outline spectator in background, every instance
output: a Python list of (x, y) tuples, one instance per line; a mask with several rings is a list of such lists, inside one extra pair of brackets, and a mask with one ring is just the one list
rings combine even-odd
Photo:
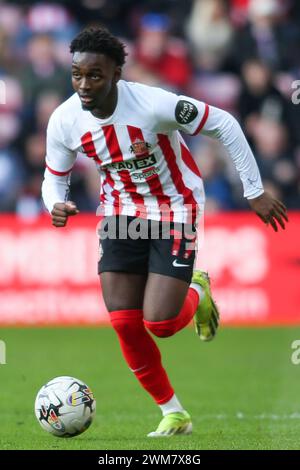
[(292, 114), (291, 103), (280, 92), (273, 83), (272, 74), (270, 68), (258, 58), (254, 58), (246, 61), (242, 64), (242, 72), (243, 86), (238, 101), (238, 111), (242, 124), (248, 137), (251, 141), (257, 123), (261, 117), (270, 118), (280, 123), (285, 123), (289, 134), (289, 139), (293, 137), (293, 142), (296, 141), (296, 136), (293, 136)]
[(236, 32), (234, 43), (233, 59), (239, 71), (243, 61), (255, 56), (260, 58), (264, 62), (273, 70), (287, 70), (291, 68), (299, 66), (299, 25), (294, 25), (292, 21), (286, 21), (285, 17), (282, 13), (282, 6), (279, 0), (250, 0), (249, 7), (249, 23), (244, 27)]
[(64, 0), (63, 2), (74, 14), (81, 24), (90, 26), (94, 24), (97, 25), (102, 24), (104, 25), (115, 34), (125, 37), (131, 37), (130, 25), (130, 18), (132, 11), (138, 8), (142, 1), (130, 0)]
[(199, 70), (221, 70), (226, 59), (229, 53), (233, 35), (233, 29), (228, 16), (228, 11), (224, 0), (194, 0), (193, 8), (186, 24), (186, 34), (192, 47), (194, 63)]
[(63, 96), (60, 90), (52, 91), (54, 90), (46, 90), (37, 97), (35, 105), (36, 128), (42, 132), (43, 132), (47, 129), (47, 125), (50, 117), (53, 112), (59, 105), (63, 101)]
[(42, 204), (40, 196), (40, 186), (42, 179), (42, 174), (44, 170), (43, 160), (45, 153), (46, 144), (45, 139), (45, 134), (41, 133), (34, 133), (27, 138), (25, 144), (26, 168), (27, 177), (26, 178), (26, 182), (23, 186), (19, 196), (16, 208), (16, 212), (21, 215), (32, 216), (38, 215), (42, 209)]
[(177, 38), (171, 36), (170, 31), (170, 25), (168, 17), (164, 15), (151, 13), (143, 16), (141, 20), (141, 25), (136, 42), (136, 46), (133, 52), (133, 61), (127, 74), (126, 78), (135, 81), (141, 81), (147, 84), (162, 86), (166, 86), (176, 92), (183, 92), (186, 88), (191, 78), (192, 71), (186, 48), (184, 42)]
[(230, 10), (230, 18), (232, 22), (233, 25), (237, 27), (241, 27), (247, 23), (248, 15), (249, 4), (249, 0), (229, 0)]
[(195, 72), (191, 81), (187, 94), (196, 97), (202, 101), (209, 102), (213, 105), (231, 112), (235, 113), (235, 104), (240, 85), (239, 79), (227, 70), (227, 62), (231, 46), (234, 31), (229, 18), (229, 12), (225, 0), (194, 0), (192, 9), (187, 19), (185, 28), (187, 37), (189, 41)]
[(65, 37), (69, 40), (74, 29), (70, 12), (62, 5), (58, 3), (38, 2), (37, 4), (33, 4), (29, 9), (26, 18), (26, 23), (29, 30), (29, 34), (52, 34), (55, 38)]
[(4, 2), (0, 2), (0, 72), (11, 74), (18, 69), (18, 62), (16, 59), (16, 44), (18, 35), (23, 26), (24, 20), (20, 6), (14, 5), (10, 5)]
[(226, 177), (226, 160), (222, 158), (222, 154), (223, 150), (218, 143), (206, 141), (205, 144), (199, 144), (193, 151), (196, 160), (201, 172), (202, 177), (205, 182), (206, 206), (206, 210), (209, 212), (217, 212), (221, 210), (228, 210), (234, 208), (234, 204), (232, 198), (232, 189), (228, 180)]
[[(3, 130), (0, 133), (0, 212), (15, 212), (17, 201), (24, 185), (26, 181), (25, 176), (25, 171), (23, 167), (21, 155), (13, 148), (6, 146), (2, 146), (3, 142)], [(2, 123), (1, 116), (0, 118), (0, 129)]]
[(59, 90), (61, 96), (65, 97), (69, 88), (69, 75), (65, 69), (58, 64), (55, 58), (53, 38), (49, 35), (39, 34), (30, 39), (27, 46), (27, 51), (28, 63), (25, 65), (21, 79), (27, 106), (34, 106), (37, 96), (43, 92), (51, 90), (54, 91)]
[[(83, 0), (41, 1), (25, 0), (21, 2), (0, 0), (0, 80), (4, 81), (7, 89), (7, 104), (0, 107), (0, 211), (17, 211), (22, 214), (35, 214), (42, 210), (38, 190), (43, 169), (41, 159), (45, 142), (41, 136), (52, 110), (71, 93), (69, 66), (71, 58), (68, 46), (70, 40), (82, 26), (103, 23), (126, 41), (129, 55), (124, 74), (125, 79), (161, 86), (197, 98), (241, 116), (241, 122), (250, 136), (267, 185), (279, 199), (282, 195), (293, 208), (299, 203), (299, 184), (296, 176), (300, 166), (300, 105), (291, 105), (291, 81), (300, 78), (300, 45), (299, 0), (188, 0), (181, 2), (170, 0)], [(219, 150), (199, 138), (190, 142), (198, 154), (203, 145), (203, 155), (200, 159), (200, 167), (207, 180), (208, 200), (207, 211), (240, 208), (240, 188)], [(72, 196), (82, 211), (94, 211), (98, 204), (98, 192), (94, 190), (99, 177), (78, 158), (72, 177)], [(279, 129), (277, 138), (280, 134), (284, 123), (286, 136), (278, 154), (268, 150), (267, 139), (273, 137), (274, 129)], [(261, 137), (261, 128), (270, 134)]]
[(51, 114), (62, 101), (62, 96), (58, 93), (54, 91), (48, 90), (36, 97), (33, 112), (34, 119), (28, 121), (23, 127), (23, 131), (20, 140), (20, 147), (24, 156), (24, 164), (26, 175), (26, 182), (23, 186), (19, 196), (17, 207), (17, 212), (21, 214), (36, 215), (42, 210), (40, 195), (40, 185), (42, 184), (44, 169), (44, 160), (46, 145), (45, 141), (47, 124)]
[(269, 118), (261, 117), (256, 124), (253, 134), (254, 153), (260, 170), (263, 181), (268, 183), (269, 187), (273, 186), (276, 196), (280, 196), (289, 207), (296, 207), (299, 203), (299, 194), (297, 190), (297, 169), (293, 159), (293, 155), (290, 151), (288, 135), (287, 129), (284, 125)]
[(25, 167), (20, 150), (17, 144), (17, 139), (21, 130), (22, 123), (21, 120), (21, 112), (24, 104), (22, 90), (17, 80), (13, 76), (3, 75), (2, 79), (4, 80), (6, 91), (6, 100), (5, 104), (0, 104), (0, 212), (7, 212), (15, 210), (17, 200), (21, 191), (22, 187), (25, 183), (26, 179)]

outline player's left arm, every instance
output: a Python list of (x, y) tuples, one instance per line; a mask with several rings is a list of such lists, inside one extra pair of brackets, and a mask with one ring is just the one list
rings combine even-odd
[(264, 191), (258, 167), (254, 156), (243, 132), (237, 120), (229, 113), (220, 109), (210, 106), (205, 121), (200, 131), (206, 135), (218, 139), (226, 148), (233, 161), (242, 181), (244, 192), (244, 197), (246, 197), (252, 210), (260, 217), (263, 222), (270, 225), (277, 233), (278, 229), (277, 223), (283, 229), (285, 229), (285, 222), (288, 222), (287, 210), (282, 202), (272, 197), (269, 193)]
[(285, 205), (274, 198), (264, 190), (259, 171), (256, 161), (244, 134), (238, 122), (230, 113), (186, 96), (179, 96), (158, 88), (153, 90), (152, 102), (153, 112), (154, 132), (168, 132), (178, 130), (191, 135), (203, 134), (219, 140), (224, 145), (233, 161), (241, 179), (244, 191), (244, 197), (248, 199), (250, 206), (264, 222), (271, 225), (274, 230), (278, 230), (276, 222), (284, 229), (288, 219)]

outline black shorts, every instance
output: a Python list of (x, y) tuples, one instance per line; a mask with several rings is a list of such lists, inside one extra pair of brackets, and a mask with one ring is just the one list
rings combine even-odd
[(195, 225), (155, 221), (120, 215), (105, 217), (102, 221), (98, 235), (100, 239), (100, 257), (98, 265), (98, 273), (109, 272), (125, 272), (139, 274), (157, 273), (183, 280), (190, 284), (192, 276), (195, 257), (196, 233)]

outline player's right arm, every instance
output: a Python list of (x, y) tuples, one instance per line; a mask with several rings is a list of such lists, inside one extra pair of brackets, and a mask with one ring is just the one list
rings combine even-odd
[(50, 118), (47, 130), (46, 167), (42, 189), (42, 196), (44, 203), (52, 218), (52, 224), (57, 227), (62, 227), (66, 225), (69, 216), (75, 215), (79, 212), (75, 204), (68, 200), (70, 180), (71, 172), (76, 159), (76, 153), (69, 148), (65, 141), (63, 133), (63, 128), (59, 109), (57, 109)]
[(57, 227), (64, 227), (66, 224), (69, 216), (77, 215), (79, 212), (74, 202), (70, 201), (65, 202), (67, 203), (55, 203), (55, 204), (51, 212), (52, 222), (53, 225)]

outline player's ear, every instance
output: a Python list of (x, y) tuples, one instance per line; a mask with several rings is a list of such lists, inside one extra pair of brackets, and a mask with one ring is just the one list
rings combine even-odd
[(116, 66), (115, 69), (114, 75), (114, 79), (116, 83), (120, 80), (122, 72), (122, 67), (120, 66)]

